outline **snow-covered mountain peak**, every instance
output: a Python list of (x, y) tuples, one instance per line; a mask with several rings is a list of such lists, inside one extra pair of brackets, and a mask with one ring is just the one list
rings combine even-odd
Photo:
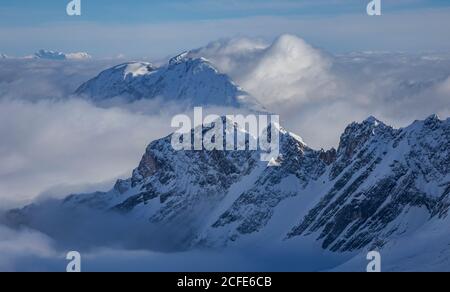
[(91, 56), (87, 53), (83, 52), (69, 53), (64, 53), (50, 50), (46, 50), (42, 49), (35, 53), (34, 57), (38, 59), (53, 60), (82, 60), (91, 59)]
[(367, 123), (372, 125), (377, 126), (380, 124), (384, 124), (382, 122), (375, 117), (373, 116), (371, 116), (364, 120), (364, 123)]
[(99, 75), (80, 86), (76, 91), (77, 95), (83, 96), (98, 102), (103, 102), (115, 98), (122, 98), (126, 102), (132, 102), (142, 99), (164, 98), (165, 101), (171, 101), (179, 103), (185, 103), (191, 106), (215, 106), (242, 107), (260, 111), (264, 109), (256, 100), (238, 86), (227, 76), (219, 72), (213, 65), (203, 58), (188, 58), (186, 52), (175, 57), (162, 67), (156, 68), (149, 63), (139, 62), (125, 63), (103, 71)]
[(35, 53), (35, 57), (41, 59), (60, 60), (65, 60), (66, 58), (65, 54), (64, 53), (48, 50), (46, 50), (42, 49)]
[(124, 80), (125, 79), (130, 75), (131, 78), (147, 75), (151, 73), (156, 69), (151, 63), (145, 62), (129, 62), (127, 63), (121, 64), (116, 66), (112, 68), (111, 69), (110, 75), (115, 74), (122, 75)]
[(184, 61), (188, 56), (189, 52), (187, 51), (184, 52), (174, 57), (169, 60), (169, 65), (175, 65), (180, 63)]
[[(185, 53), (180, 56), (178, 56), (168, 62), (167, 68), (177, 71), (185, 71), (185, 73), (198, 74), (202, 72), (207, 72), (219, 75), (227, 76), (225, 74), (221, 74), (216, 67), (212, 64), (206, 59), (202, 57), (197, 58), (193, 58), (189, 57), (188, 53)], [(230, 78), (230, 82), (234, 83)]]
[(351, 126), (349, 127), (354, 126), (357, 128), (364, 129), (369, 129), (367, 128), (373, 129), (380, 128), (384, 128), (388, 127), (387, 125), (375, 117), (374, 116), (370, 116), (361, 122), (355, 122), (350, 125)]
[(428, 120), (440, 120), (440, 118), (438, 114), (433, 114), (429, 116), (425, 119)]
[(431, 125), (440, 124), (444, 122), (440, 118), (437, 114), (432, 114), (434, 115), (431, 115), (424, 120), (424, 124), (427, 125)]
[(430, 132), (434, 131), (438, 129), (442, 129), (449, 128), (450, 126), (450, 118), (445, 120), (441, 120), (439, 116), (436, 114), (434, 114), (429, 116), (424, 120), (417, 120), (412, 124), (408, 127), (404, 129), (405, 133), (406, 131), (416, 136), (419, 135), (423, 135), (424, 132)]
[(354, 154), (369, 141), (375, 139), (382, 139), (386, 134), (389, 138), (395, 130), (391, 127), (384, 124), (384, 123), (373, 117), (370, 117), (361, 123), (354, 122), (347, 127), (341, 137), (339, 146), (338, 151), (338, 156), (344, 155), (348, 159)]

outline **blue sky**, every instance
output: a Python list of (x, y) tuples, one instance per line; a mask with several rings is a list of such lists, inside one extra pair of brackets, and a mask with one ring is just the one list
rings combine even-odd
[[(230, 0), (132, 0), (128, 1), (106, 0), (82, 0), (83, 8), (83, 16), (76, 21), (89, 21), (128, 24), (133, 23), (149, 23), (174, 21), (224, 19), (257, 16), (320, 16), (352, 13), (357, 14), (365, 13), (365, 7), (370, 0)], [(33, 25), (46, 23), (54, 21), (74, 21), (65, 15), (65, 7), (70, 0), (42, 0), (38, 1), (20, 0), (1, 0), (0, 25)], [(444, 7), (450, 7), (450, 1), (444, 0), (386, 0), (382, 2), (384, 10), (391, 12), (406, 11)]]
[[(332, 52), (375, 49), (380, 50), (450, 50), (450, 42), (448, 34), (443, 29), (448, 23), (450, 16), (450, 0), (382, 0), (384, 16), (375, 19), (367, 16), (365, 10), (368, 0), (169, 0), (162, 1), (146, 0), (115, 1), (111, 0), (82, 0), (82, 17), (70, 17), (66, 15), (65, 8), (69, 0), (43, 0), (39, 1), (19, 0), (0, 0), (0, 41), (0, 52), (15, 55), (30, 54), (40, 48), (60, 50), (79, 50), (88, 51), (97, 56), (104, 57), (119, 54), (154, 57), (201, 45), (214, 39), (241, 35), (271, 39), (284, 32), (294, 33), (314, 44)], [(374, 47), (372, 39), (367, 36), (369, 32), (388, 34), (386, 38), (379, 36), (378, 44)], [(411, 41), (417, 37), (417, 48)], [(155, 49), (155, 41), (160, 45)], [(366, 30), (366, 37), (361, 38)]]

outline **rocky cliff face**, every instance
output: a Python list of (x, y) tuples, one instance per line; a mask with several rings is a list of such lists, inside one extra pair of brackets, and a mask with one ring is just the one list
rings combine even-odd
[[(381, 247), (393, 236), (410, 231), (411, 225), (420, 224), (437, 216), (444, 216), (448, 210), (449, 174), (449, 161), (450, 126), (449, 121), (440, 121), (435, 115), (424, 121), (418, 121), (406, 129), (395, 130), (373, 119), (369, 119), (362, 124), (353, 124), (348, 127), (342, 137), (337, 159), (330, 169), (329, 179), (334, 183), (321, 200), (300, 222), (289, 234), (288, 238), (315, 233), (324, 247), (335, 251), (348, 251), (357, 250), (371, 244), (372, 248)], [(422, 213), (421, 218), (411, 218), (419, 209)]]
[[(401, 129), (394, 129), (373, 118), (349, 125), (342, 136), (339, 148), (327, 151), (310, 149), (298, 136), (281, 129), (280, 138), (280, 155), (271, 166), (260, 161), (260, 151), (175, 151), (171, 146), (171, 136), (152, 142), (148, 147), (140, 164), (129, 179), (118, 181), (110, 192), (74, 195), (61, 202), (61, 208), (74, 208), (85, 206), (104, 212), (114, 212), (122, 215), (124, 220), (144, 221), (167, 230), (170, 225), (174, 233), (183, 232), (182, 243), (184, 247), (219, 247), (239, 245), (244, 240), (270, 240), (284, 242), (311, 239), (324, 249), (336, 252), (356, 251), (366, 248), (381, 248), (387, 243), (396, 238), (410, 234), (428, 222), (441, 220), (447, 217), (450, 204), (450, 120), (441, 120), (434, 115), (423, 121), (416, 121), (411, 126)], [(20, 217), (23, 224), (32, 224), (26, 220), (31, 208), (15, 211), (15, 218)]]

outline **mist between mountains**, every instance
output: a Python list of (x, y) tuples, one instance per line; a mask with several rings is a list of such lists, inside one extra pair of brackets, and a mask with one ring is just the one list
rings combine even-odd
[(171, 123), (172, 127), (178, 129), (172, 134), (171, 141), (171, 145), (175, 151), (200, 151), (204, 150), (209, 151), (256, 151), (260, 152), (260, 161), (269, 162), (269, 166), (277, 166), (280, 152), (280, 131), (283, 131), (278, 123), (280, 119), (278, 115), (265, 114), (233, 115), (228, 115), (222, 116), (214, 114), (209, 114), (203, 117), (203, 107), (195, 107), (193, 120), (187, 115), (182, 114), (174, 116)]

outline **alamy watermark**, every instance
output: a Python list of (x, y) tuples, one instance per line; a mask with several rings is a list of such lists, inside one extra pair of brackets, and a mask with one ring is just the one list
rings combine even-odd
[(66, 258), (69, 262), (66, 267), (66, 271), (72, 273), (77, 273), (81, 272), (81, 254), (78, 252), (76, 251), (72, 251), (67, 254)]
[(203, 109), (197, 106), (194, 110), (194, 120), (192, 121), (190, 116), (184, 114), (173, 117), (171, 124), (172, 127), (177, 129), (172, 136), (171, 144), (174, 150), (179, 151), (199, 151), (203, 150), (210, 151), (243, 151), (248, 150), (252, 151), (261, 150), (261, 161), (272, 162), (276, 161), (280, 153), (279, 141), (280, 137), (279, 116), (263, 114), (259, 115), (227, 115), (223, 117), (212, 114), (203, 117)]
[[(66, 11), (68, 16), (81, 16), (81, 0), (71, 0), (67, 5)], [(382, 15), (381, 6), (381, 0), (373, 0), (368, 3), (366, 11), (369, 16), (380, 16)]]
[(381, 255), (379, 252), (375, 251), (370, 251), (367, 255), (366, 259), (369, 261), (366, 271), (372, 273), (377, 273), (381, 272)]
[(372, 0), (367, 6), (367, 14), (370, 16), (381, 16), (382, 14), (381, 0)]
[[(376, 251), (371, 251), (367, 254), (366, 258), (369, 262), (366, 268), (366, 271), (370, 273), (380, 273), (381, 271), (381, 256), (380, 252)], [(66, 258), (69, 262), (66, 267), (66, 271), (70, 273), (77, 273), (81, 272), (81, 255), (79, 252), (75, 251), (71, 251), (67, 254)]]
[(81, 16), (81, 0), (73, 0), (68, 3), (66, 8), (66, 12), (68, 16)]

